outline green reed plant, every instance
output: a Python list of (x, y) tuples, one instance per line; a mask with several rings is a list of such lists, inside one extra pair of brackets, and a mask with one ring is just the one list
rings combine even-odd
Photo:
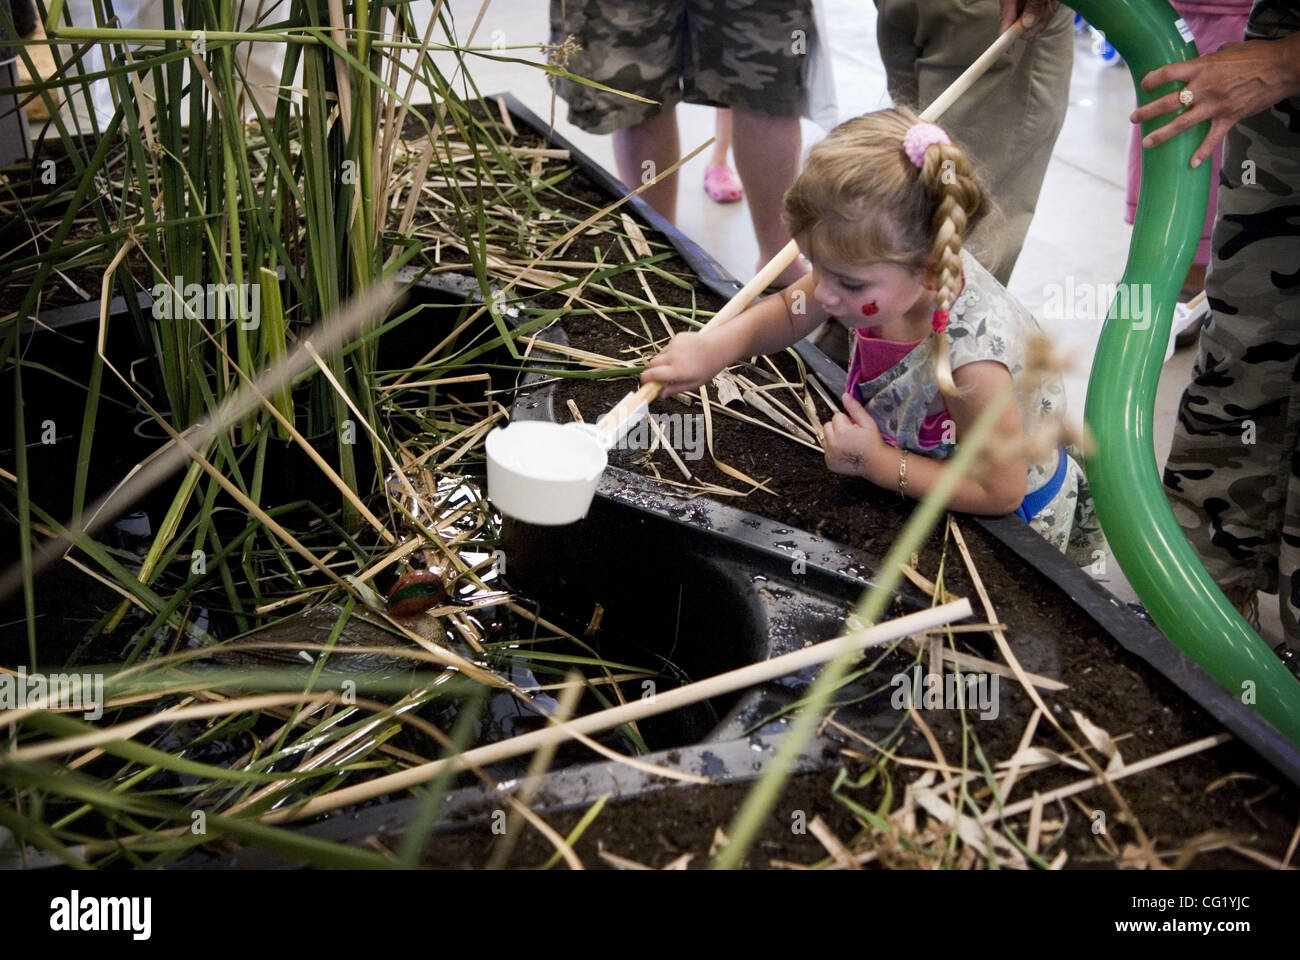
[[(328, 467), (345, 505), (263, 503), (268, 442), (352, 427), (380, 476), (414, 464), (439, 476), (459, 469), (503, 412), (499, 404), (449, 402), (436, 383), (489, 370), (484, 354), (502, 348), (519, 370), (538, 365), (518, 341), (554, 321), (562, 310), (530, 306), (531, 295), (613, 296), (613, 315), (677, 312), (614, 289), (612, 280), (631, 269), (662, 273), (663, 247), (621, 263), (572, 265), (562, 259), (567, 243), (585, 230), (603, 233), (598, 261), (625, 242), (620, 224), (595, 207), (586, 219), (550, 219), (550, 233), (534, 229), (550, 213), (539, 193), (563, 187), (564, 172), (531, 170), (464, 96), (477, 95), (453, 27), (438, 3), (428, 29), (418, 30), (406, 5), (287, 0), (248, 23), (230, 0), (169, 4), (163, 30), (123, 30), (106, 0), (92, 25), (70, 23), (60, 0), (42, 11), (56, 65), (54, 74), (16, 91), (45, 104), (51, 119), (38, 140), (67, 173), (47, 187), (30, 166), (19, 205), (0, 211), (3, 236), (25, 236), (5, 262), (27, 285), (16, 313), (0, 326), (0, 363), (13, 364), (20, 411), (23, 320), (39, 313), (47, 291), (77, 271), (99, 277), (100, 342), (87, 383), (72, 522), (45, 510), (24, 462), (21, 415), (16, 472), (4, 476), (23, 550), (41, 564), (63, 552), (129, 599), (95, 626), (105, 634), (128, 625), (104, 718), (93, 723), (46, 711), (0, 717), (12, 749), (0, 757), (0, 824), (68, 865), (162, 865), (211, 838), (190, 830), (193, 809), (205, 810), (216, 833), (335, 865), (373, 865), (376, 859), (335, 845), (313, 846), (255, 818), (415, 762), (393, 737), (424, 734), (419, 760), (447, 747), (418, 711), (458, 690), (512, 689), (497, 665), (514, 659), (548, 678), (577, 665), (596, 700), (612, 704), (638, 668), (572, 652), (544, 634), (522, 652), (485, 643), (483, 662), (455, 654), (447, 637), (426, 638), (383, 620), (392, 645), (458, 671), (455, 686), (423, 660), (404, 681), (359, 680), (355, 705), (338, 700), (338, 674), (263, 667), (179, 671), (166, 654), (197, 641), (190, 660), (222, 651), (192, 620), (197, 607), (221, 609), (243, 633), (304, 605), (343, 601), (329, 644), (383, 607), (372, 581), (403, 554), (399, 528), (482, 587), (457, 551), (494, 549), (491, 525), (440, 534), (428, 520), (446, 513), (440, 501), (416, 516), (395, 507), (379, 520), (353, 444), (341, 443)], [(335, 316), (412, 265), (417, 273), (447, 269), (435, 251), (455, 246), (484, 306), (464, 309), (415, 365), (380, 371), (376, 360), (382, 335), (426, 315), (416, 306), (363, 324), (358, 335), (320, 352), (320, 362), (273, 384), (181, 458), (164, 517), (143, 559), (99, 542), (93, 529), (124, 508), (118, 501), (92, 507), (92, 442), (106, 383), (118, 377), (171, 433), (192, 431), (286, 360), (321, 319)], [(251, 89), (240, 44), (283, 47), (280, 89), (268, 102)], [(149, 392), (108, 359), (119, 337), (136, 341), (150, 358)], [(235, 734), (250, 738), (249, 754), (225, 765), (194, 759), (195, 749)], [(24, 556), (30, 665), (39, 663), (31, 562)], [(95, 81), (108, 83), (113, 112), (106, 120), (85, 107)], [(558, 375), (607, 376), (555, 357), (544, 367)], [(216, 291), (215, 309), (186, 293), (191, 284)], [(410, 124), (426, 148), (403, 148), (398, 132)], [(113, 295), (126, 299), (126, 323), (106, 310)], [(103, 69), (82, 70), (92, 48), (103, 54)], [(256, 288), (260, 312), (251, 317), (245, 292)], [(518, 328), (505, 319), (515, 309), (525, 316)], [(450, 72), (429, 54), (451, 56)]]

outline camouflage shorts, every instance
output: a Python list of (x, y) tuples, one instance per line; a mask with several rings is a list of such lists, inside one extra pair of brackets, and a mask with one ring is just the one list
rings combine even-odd
[[(1300, 95), (1242, 121), (1226, 136), (1212, 244), (1213, 256), (1206, 284), (1213, 315), (1202, 335), (1191, 382), (1182, 398), (1164, 481), (1176, 517), (1213, 578), (1235, 604), (1250, 599), (1258, 591), (1280, 594), (1282, 626), (1292, 643), (1300, 639), (1300, 149)], [(1246, 36), (1280, 36), (1300, 30), (1300, 4), (1273, 4), (1257, 3)]]
[(559, 44), (571, 33), (582, 49), (569, 58), (566, 69), (571, 73), (657, 102), (644, 103), (564, 79), (556, 81), (557, 92), (569, 105), (569, 122), (589, 132), (603, 134), (636, 124), (680, 102), (737, 107), (766, 116), (787, 117), (801, 114), (811, 26), (811, 0), (666, 0), (657, 3), (640, 0), (551, 0), (551, 42)]

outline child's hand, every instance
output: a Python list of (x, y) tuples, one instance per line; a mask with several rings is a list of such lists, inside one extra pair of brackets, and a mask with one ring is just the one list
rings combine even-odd
[(865, 477), (880, 486), (880, 466), (887, 447), (872, 417), (855, 397), (845, 392), (841, 398), (846, 413), (836, 413), (832, 419), (823, 425), (825, 458), (828, 467), (832, 472)]
[(641, 376), (641, 383), (659, 382), (664, 384), (663, 395), (667, 396), (696, 389), (704, 383), (712, 379), (727, 363), (727, 358), (721, 355), (714, 337), (694, 332), (687, 332), (675, 335), (667, 347), (650, 361), (648, 366)]

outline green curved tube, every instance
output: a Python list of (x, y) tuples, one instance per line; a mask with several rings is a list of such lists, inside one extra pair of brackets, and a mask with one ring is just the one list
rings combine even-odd
[[(1191, 155), (1204, 138), (1209, 125), (1205, 122), (1142, 154), (1142, 184), (1122, 290), (1151, 285), (1146, 319), (1134, 319), (1133, 296), (1117, 296), (1103, 328), (1088, 388), (1085, 419), (1096, 440), (1096, 453), (1087, 459), (1087, 472), (1102, 527), (1125, 575), (1164, 634), (1226, 688), (1240, 697), (1294, 744), (1300, 745), (1300, 685), (1216, 586), (1184, 536), (1168, 504), (1154, 457), (1152, 431), (1154, 401), (1178, 293), (1200, 238), (1210, 183), (1210, 163), (1190, 169)], [(1148, 94), (1140, 88), (1141, 78), (1158, 66), (1198, 56), (1195, 46), (1182, 38), (1175, 25), (1178, 15), (1165, 0), (1073, 0), (1068, 4), (1104, 33), (1129, 66), (1141, 104), (1178, 88), (1173, 83)], [(1159, 118), (1143, 127), (1144, 134), (1160, 124)]]

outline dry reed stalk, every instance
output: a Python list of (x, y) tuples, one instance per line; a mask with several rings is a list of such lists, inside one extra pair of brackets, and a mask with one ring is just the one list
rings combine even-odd
[(988, 830), (982, 822), (962, 813), (954, 806), (942, 798), (936, 790), (913, 785), (913, 795), (917, 805), (938, 821), (954, 829), (963, 841), (994, 864), (1015, 869), (1027, 869), (1028, 865), (1020, 851), (1006, 838), (996, 831)]
[(700, 386), (699, 393), (705, 424), (706, 447), (716, 467), (725, 474), (743, 483), (749, 484), (753, 489), (760, 489), (776, 497), (775, 492), (761, 483), (718, 459), (713, 448), (713, 440), (712, 419), (710, 413), (710, 404), (706, 387)]
[(813, 447), (817, 446), (815, 433), (811, 429), (803, 427), (780, 410), (777, 406), (770, 402), (753, 389), (746, 389), (742, 395), (746, 403), (764, 413), (779, 425), (785, 428), (789, 433), (798, 438), (807, 446)]
[(655, 435), (656, 442), (662, 446), (665, 452), (682, 473), (686, 480), (693, 479), (692, 474), (670, 443), (658, 421), (650, 418), (649, 423)]
[(503, 97), (498, 96), (495, 101), (497, 105), (502, 124), (512, 136), (516, 137), (519, 135)]
[[(526, 775), (520, 787), (517, 798), (521, 806), (530, 808), (540, 783), (540, 779), (550, 767), (558, 744), (552, 744), (538, 750), (531, 759)], [(507, 820), (505, 832), (495, 845), (487, 866), (490, 871), (504, 868), (518, 840), (513, 829), (518, 825), (518, 815)], [(572, 716), (581, 692), (580, 677), (571, 671), (564, 681), (564, 689), (558, 700), (555, 715), (557, 720), (564, 722)]]
[[(642, 185), (586, 219), (549, 244), (534, 262), (549, 256), (565, 242), (581, 233), (602, 218), (623, 206), (630, 198), (640, 194), (673, 173), (712, 143), (711, 139), (692, 151)], [(415, 366), (422, 366), (441, 353), (446, 346), (454, 341), (488, 309), (487, 305), (481, 305), (474, 313), (459, 324), (417, 362)], [(513, 278), (499, 291), (502, 296), (519, 281)]]
[[(747, 415), (718, 403), (717, 409), (722, 415), (761, 427), (789, 439), (818, 453), (824, 453), (824, 449), (817, 444), (811, 442), (798, 435), (782, 430), (771, 423)], [(702, 394), (704, 388), (700, 388)]]
[(564, 344), (548, 342), (531, 335), (517, 338), (522, 342), (530, 345), (536, 350), (567, 357), (579, 362), (586, 367), (605, 370), (624, 369), (636, 366), (636, 362), (620, 360)]
[[(750, 395), (757, 397), (766, 408), (760, 407), (779, 423), (788, 421), (790, 429), (797, 434), (815, 435), (814, 423), (801, 421), (796, 413), (771, 394), (782, 388), (789, 388), (793, 391), (793, 385), (782, 381), (775, 383), (759, 384), (747, 377), (737, 375), (736, 379), (744, 389), (742, 394), (747, 402), (751, 402)], [(796, 392), (797, 408), (802, 413), (806, 413), (799, 396)], [(768, 411), (773, 407), (780, 415), (774, 415)]]
[(1289, 842), (1282, 862), (1284, 866), (1288, 866), (1294, 854), (1298, 844), (1300, 844), (1300, 821), (1298, 821), (1296, 828), (1293, 833)]
[[(445, 458), (437, 463), (437, 470), (445, 472), (471, 450), (477, 448), (490, 427), (494, 425), (496, 421), (508, 413), (504, 408), (500, 408), (479, 424), (463, 432), (456, 439), (464, 439), (460, 446)], [(416, 459), (417, 464), (423, 463), (426, 459), (422, 456)]]
[(1042, 825), (1042, 807), (1041, 798), (1036, 791), (1033, 796), (1033, 804), (1030, 810), (1029, 824), (1025, 844), (1031, 853), (1037, 854), (1039, 849)]
[[(134, 594), (128, 591), (117, 583), (94, 571), (68, 553), (62, 559), (86, 575), (95, 580), (108, 589), (120, 595), (129, 603), (150, 614), (155, 613)], [(33, 524), (33, 529), (53, 537), (57, 534), (40, 524)]]
[[(912, 767), (947, 775), (955, 774), (965, 779), (975, 778), (976, 774), (970, 771), (942, 765), (935, 761), (899, 756), (852, 729), (844, 726), (835, 721), (831, 721), (830, 725), (850, 736), (861, 740), (877, 752), (877, 757), (883, 757), (901, 766)], [(876, 763), (877, 759), (844, 746), (839, 751), (847, 756), (869, 763)]]
[(928, 654), (930, 673), (941, 678), (943, 674), (944, 648), (943, 638), (932, 633), (922, 642)]
[[(398, 226), (398, 233), (404, 236), (409, 234), (427, 176), (429, 167), (433, 156), (433, 146), (426, 140), (425, 144), (412, 176), (407, 202)], [(399, 256), (396, 248), (391, 257)]]
[[(632, 249), (629, 251), (623, 238), (619, 236), (618, 241), (629, 263), (652, 256), (653, 252), (645, 238), (644, 233), (631, 217), (625, 212), (619, 216)], [(637, 266), (634, 273), (646, 295), (647, 300), (651, 303), (669, 338), (675, 334), (663, 312), (643, 270)]]
[(1254, 850), (1234, 843), (1228, 843), (1226, 848), (1242, 856), (1275, 870), (1288, 871), (1295, 869), (1276, 859)]
[(683, 495), (684, 499), (693, 499), (701, 495), (740, 497), (747, 497), (752, 491), (737, 491), (714, 484), (697, 481), (693, 483), (684, 483), (660, 476), (653, 462), (646, 465), (654, 470), (656, 482), (670, 486), (691, 491), (691, 493)]
[(812, 820), (808, 825), (808, 831), (817, 839), (836, 862), (845, 869), (854, 870), (860, 869), (860, 865), (856, 862), (847, 849), (826, 823), (818, 816), (814, 816)]
[(417, 768), (334, 791), (294, 809), (277, 812), (263, 820), (267, 822), (300, 819), (429, 780), (448, 763), (458, 766), (469, 762), (484, 764), (530, 752), (549, 742), (567, 739), (573, 730), (588, 734), (717, 696), (824, 662), (844, 649), (862, 649), (891, 641), (916, 629), (969, 615), (970, 605), (965, 600), (916, 613), (838, 638), (657, 694), (654, 702), (643, 700), (583, 716), (562, 725), (553, 726), (473, 750)]
[[(1149, 770), (1220, 745), (1231, 740), (1233, 736), (1225, 733), (1204, 738), (1130, 764), (1110, 775), (1102, 773), (1042, 794), (1042, 802), (1054, 801)], [(1001, 811), (993, 810), (981, 816), (981, 822), (989, 823), (1001, 817), (1006, 818), (1028, 810), (1033, 802), (1028, 800), (1004, 806)]]
[(940, 746), (929, 726), (912, 704), (908, 704), (908, 714), (925, 739), (939, 767), (944, 770), (954, 770), (946, 759)]
[(617, 869), (623, 870), (644, 871), (653, 871), (653, 868), (632, 860), (609, 852), (604, 850), (602, 844), (598, 848), (598, 856), (603, 860)]
[(363, 582), (368, 582), (377, 574), (391, 565), (404, 559), (412, 553), (422, 548), (421, 541), (413, 539), (397, 546), (382, 558), (357, 574), (357, 579)]
[[(1015, 679), (1014, 671), (1004, 665), (945, 647), (942, 651), (942, 658), (956, 667), (975, 672), (995, 673), (1010, 679)], [(1051, 691), (1070, 689), (1067, 684), (1039, 675), (1026, 672), (1025, 675), (1035, 687)], [(920, 652), (921, 647), (916, 638), (909, 638), (904, 644), (912, 653)], [(988, 633), (991, 626), (1002, 627), (999, 625), (972, 625), (972, 632)], [(954, 627), (951, 632), (956, 633), (967, 625), (960, 627)]]
[[(816, 387), (821, 388), (816, 376), (810, 376), (803, 359), (792, 347), (786, 351), (794, 362), (798, 372), (798, 381), (788, 381), (777, 367), (771, 356), (763, 356), (763, 360), (777, 380), (769, 389), (787, 389), (791, 394), (798, 409), (806, 415), (810, 426), (820, 439), (821, 431), (821, 420), (816, 411), (815, 404), (808, 388), (810, 382)], [(826, 405), (832, 416), (837, 409), (836, 405), (828, 402)]]
[(1010, 768), (1000, 784), (997, 795), (993, 797), (985, 811), (985, 816), (995, 812), (998, 802), (1004, 803), (1008, 801), (1021, 773), (1021, 766), (1020, 758), (1032, 742), (1042, 715), (1041, 708), (1035, 707), (1023, 731), (1016, 751), (1012, 758)]
[[(373, 514), (365, 504), (309, 442), (301, 434), (290, 420), (263, 395), (260, 399), (263, 406), (289, 434), (291, 439), (314, 463), (368, 524), (383, 538), (394, 543), (397, 539)], [(244, 383), (250, 383), (245, 376)]]
[(928, 596), (933, 598), (937, 589), (935, 583), (931, 581), (918, 572), (913, 566), (906, 564), (900, 564), (899, 567), (903, 575), (915, 586)]
[[(238, 422), (266, 395), (272, 395), (308, 366), (305, 347), (314, 345), (325, 351), (333, 349), (391, 301), (391, 282), (384, 281), (314, 328), (284, 360), (262, 372), (252, 383), (235, 390), (215, 411), (180, 435), (163, 421), (172, 442), (84, 512), (67, 523), (62, 537), (44, 542), (32, 551), (29, 570), (34, 576), (84, 536), (90, 536), (190, 459), (194, 461), (273, 533), (315, 567), (317, 558), (248, 498), (206, 460), (200, 452), (216, 435)], [(15, 566), (0, 576), (0, 598), (10, 595), (22, 581), (26, 572)], [(137, 395), (130, 382), (105, 358), (106, 306), (102, 309), (97, 348), (106, 365)], [(350, 593), (352, 588), (331, 571), (321, 571)], [(143, 397), (138, 398), (152, 411)]]
[[(1163, 866), (1155, 855), (1153, 846), (1137, 818), (1118, 790), (1106, 780), (1105, 776), (1083, 749), (1070, 735), (1046, 706), (1028, 678), (1010, 647), (1003, 632), (997, 629), (992, 634), (1004, 658), (1030, 699), (1052, 725), (1107, 784), (1108, 790), (1116, 802), (1128, 817), (1137, 836), (1140, 850), (1154, 869), (1159, 869)], [(996, 622), (997, 618), (990, 600), (955, 519), (949, 517), (949, 525), (954, 541), (958, 547), (966, 569), (979, 596), (989, 622)]]
[[(498, 404), (498, 409), (487, 416), (476, 425), (463, 432), (456, 434), (428, 449), (423, 452), (412, 461), (410, 467), (420, 467), (435, 454), (459, 441), (463, 441), (467, 433), (474, 434), (475, 440), (498, 420), (507, 415), (508, 411)], [(455, 458), (459, 459), (460, 453)]]
[[(343, 56), (336, 52), (331, 52), (335, 72), (338, 79), (336, 86), (338, 97), (338, 105), (344, 130), (349, 132), (352, 128), (351, 117), (351, 67)], [(347, 50), (349, 46), (347, 37), (346, 22), (343, 11), (342, 0), (327, 0), (331, 39), (340, 49)]]
[[(1006, 624), (996, 623), (980, 623), (978, 624), (964, 624), (941, 628), (937, 631), (925, 631), (920, 636), (926, 636), (932, 634), (987, 633), (994, 629), (1007, 630)], [(970, 659), (983, 663), (991, 662), (972, 656)], [(965, 658), (969, 656), (956, 651), (955, 656)], [(945, 651), (945, 657), (949, 656), (954, 651)], [(1003, 669), (1008, 668), (997, 665)], [(945, 590), (945, 596), (949, 596)]]
[[(189, 707), (172, 707), (146, 717), (126, 722), (74, 737), (65, 737), (31, 746), (11, 748), (5, 755), (6, 759), (13, 762), (30, 761), (81, 750), (103, 743), (130, 739), (140, 732), (156, 725), (190, 719), (199, 719), (273, 706), (304, 701), (314, 703), (321, 700), (342, 699), (340, 694), (322, 692), (305, 695), (301, 693), (255, 695), (217, 704), (207, 704)], [(18, 722), (40, 708), (25, 708), (0, 712), (0, 727)]]
[[(318, 768), (349, 749), (379, 726), (395, 718), (396, 712), (425, 694), (424, 689), (407, 694), (392, 705), (386, 705), (355, 730), (318, 750), (309, 752), (294, 769), (294, 773), (304, 773)], [(259, 801), (270, 797), (296, 782), (293, 777), (268, 784), (247, 797), (222, 811), (226, 815), (233, 815)]]

